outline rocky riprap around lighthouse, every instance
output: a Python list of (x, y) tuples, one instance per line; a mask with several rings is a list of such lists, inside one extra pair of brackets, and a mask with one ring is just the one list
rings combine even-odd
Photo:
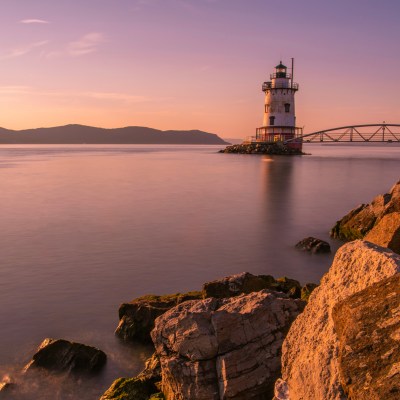
[(225, 149), (218, 151), (221, 153), (252, 154), (257, 154), (280, 155), (302, 155), (306, 154), (299, 149), (287, 146), (280, 143), (244, 143), (240, 144), (227, 146)]

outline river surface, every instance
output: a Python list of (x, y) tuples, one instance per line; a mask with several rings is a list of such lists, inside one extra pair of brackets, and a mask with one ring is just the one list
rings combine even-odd
[[(387, 192), (400, 176), (400, 147), (393, 144), (376, 146), (305, 145), (308, 156), (283, 157), (218, 154), (219, 146), (74, 145), (9, 145), (0, 147), (0, 375), (18, 380), (27, 399), (97, 399), (116, 377), (137, 374), (152, 349), (138, 345), (123, 345), (112, 333), (118, 324), (118, 304), (148, 293), (163, 294), (200, 289), (204, 282), (244, 271), (295, 278), (303, 282), (317, 282), (329, 267), (334, 255), (311, 255), (297, 251), (293, 246), (304, 237), (315, 236), (329, 241), (335, 251), (341, 243), (329, 240), (328, 232), (337, 220), (360, 203), (369, 202), (377, 194)], [(106, 370), (96, 378), (78, 381), (56, 377), (37, 394), (37, 380), (31, 377), (18, 378), (18, 372), (29, 360), (45, 337), (63, 338), (96, 346), (108, 353)]]

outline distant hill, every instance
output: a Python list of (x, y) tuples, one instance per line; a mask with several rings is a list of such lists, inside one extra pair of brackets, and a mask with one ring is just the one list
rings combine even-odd
[(222, 139), (232, 144), (239, 144), (243, 143), (244, 139), (234, 138), (224, 138)]
[(211, 144), (229, 144), (215, 134), (205, 132), (197, 130), (181, 131), (170, 130), (165, 131), (144, 127), (133, 126), (113, 129), (108, 129), (79, 125), (68, 125), (64, 126), (23, 130), (17, 131), (0, 128), (0, 144), (104, 144)]

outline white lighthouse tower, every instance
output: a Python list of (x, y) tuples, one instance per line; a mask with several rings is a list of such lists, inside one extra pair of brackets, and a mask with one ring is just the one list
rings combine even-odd
[[(297, 83), (293, 82), (294, 59), (292, 57), (292, 69), (291, 74), (287, 72), (287, 67), (280, 62), (275, 68), (275, 72), (269, 76), (271, 80), (263, 83), (262, 88), (265, 95), (263, 126), (256, 129), (256, 141), (269, 143), (274, 142), (282, 142), (286, 140), (294, 138), (302, 134), (302, 129), (296, 127), (295, 106), (295, 94), (299, 87)], [(293, 142), (288, 146), (301, 148), (301, 142)]]

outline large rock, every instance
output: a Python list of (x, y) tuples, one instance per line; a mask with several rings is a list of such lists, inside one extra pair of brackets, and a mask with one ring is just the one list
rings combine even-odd
[(58, 340), (47, 338), (41, 344), (30, 362), (23, 370), (26, 371), (37, 368), (41, 368), (53, 372), (80, 373), (94, 373), (100, 371), (105, 364), (107, 359), (106, 354), (97, 348), (78, 343), (75, 343), (60, 339)]
[(282, 341), (290, 325), (304, 307), (304, 301), (291, 299), (285, 294), (264, 290), (226, 299), (210, 298), (198, 301), (188, 301), (173, 308), (157, 319), (152, 335), (157, 354), (160, 358), (162, 371), (162, 389), (168, 400), (176, 399), (185, 400), (194, 399), (199, 400), (236, 399), (234, 400), (267, 399), (272, 397), (273, 383), (280, 373), (280, 358)]
[(383, 279), (394, 275), (400, 271), (400, 256), (385, 248), (380, 247), (368, 242), (356, 241), (344, 245), (337, 252), (329, 272), (322, 278), (320, 286), (314, 290), (304, 311), (293, 323), (284, 342), (282, 349), (282, 378), (286, 381), (286, 385), (280, 382), (281, 391), (278, 387), (276, 398), (293, 400), (318, 399), (325, 400), (345, 398), (340, 384), (338, 355), (339, 351), (339, 345), (332, 317), (332, 309), (337, 303)]
[(344, 240), (350, 240), (361, 239), (386, 215), (396, 211), (400, 213), (400, 181), (394, 185), (389, 193), (377, 196), (370, 204), (363, 204), (354, 209), (335, 224), (330, 233), (332, 237)]
[(120, 322), (115, 332), (117, 336), (128, 341), (132, 341), (151, 342), (150, 333), (154, 326), (154, 322), (156, 318), (183, 301), (203, 298), (202, 292), (191, 292), (184, 294), (179, 293), (177, 294), (163, 296), (149, 295), (138, 298), (129, 303), (122, 304), (119, 309), (119, 316)]
[(138, 298), (129, 303), (122, 304), (119, 309), (119, 324), (115, 332), (123, 340), (130, 341), (151, 342), (150, 333), (154, 326), (155, 319), (163, 314), (170, 309), (185, 301), (212, 297), (221, 298), (226, 298), (268, 289), (275, 291), (281, 291), (288, 294), (293, 298), (301, 298), (301, 286), (298, 281), (284, 277), (275, 280), (271, 275), (259, 275), (257, 276), (247, 272), (242, 273), (230, 276), (210, 282), (204, 284), (202, 292), (196, 291), (183, 294), (164, 295), (164, 296), (149, 295)]
[(385, 215), (372, 229), (365, 237), (364, 240), (369, 241), (380, 246), (389, 248), (396, 253), (400, 254), (400, 212), (394, 212)]
[(399, 273), (349, 297), (336, 305), (333, 310), (333, 318), (337, 335), (339, 340), (339, 367), (341, 384), (349, 399), (366, 400), (375, 399), (400, 400), (400, 275)]

